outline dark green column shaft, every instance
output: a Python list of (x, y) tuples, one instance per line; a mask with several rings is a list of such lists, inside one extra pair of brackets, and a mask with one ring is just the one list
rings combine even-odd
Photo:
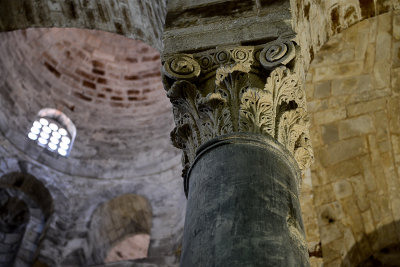
[(286, 149), (271, 138), (265, 136), (250, 134), (234, 134), (217, 138), (207, 143), (200, 148), (196, 159), (187, 177), (188, 200), (181, 263), (182, 267), (219, 267), (270, 266), (295, 267), (309, 266), (298, 195), (297, 182), (300, 176), (296, 162)]

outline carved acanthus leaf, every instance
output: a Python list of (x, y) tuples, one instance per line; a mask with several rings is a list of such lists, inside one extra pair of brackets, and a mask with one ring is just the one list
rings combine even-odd
[(240, 116), (240, 126), (239, 130), (242, 132), (247, 132), (267, 134), (273, 136), (274, 127), (275, 123), (273, 116), (273, 102), (272, 95), (265, 91), (258, 89), (251, 88), (246, 91), (243, 95), (241, 99)]
[(194, 160), (197, 148), (209, 140), (221, 135), (238, 132), (247, 132), (270, 135), (287, 148), (289, 152), (293, 154), (301, 169), (305, 169), (310, 165), (313, 156), (308, 133), (308, 123), (304, 93), (297, 74), (292, 72), (290, 67), (296, 51), (294, 42), (278, 40), (262, 46), (252, 47), (227, 47), (192, 55), (180, 55), (167, 59), (164, 65), (164, 82), (167, 89), (167, 94), (173, 104), (176, 126), (171, 135), (174, 145), (184, 150), (183, 160), (186, 170)]

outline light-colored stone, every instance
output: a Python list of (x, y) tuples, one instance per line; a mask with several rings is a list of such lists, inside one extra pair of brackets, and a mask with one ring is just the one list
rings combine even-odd
[(323, 225), (320, 227), (321, 235), (321, 241), (323, 244), (327, 244), (342, 237), (344, 235), (335, 223), (329, 223), (331, 224)]
[(358, 136), (370, 133), (375, 132), (375, 128), (372, 120), (370, 116), (366, 115), (365, 115), (358, 117), (340, 121), (339, 124), (339, 138), (341, 139), (345, 139), (351, 137)]
[(385, 88), (389, 86), (390, 86), (390, 63), (389, 65), (387, 61), (380, 61), (375, 63), (373, 71), (373, 85), (378, 89)]
[(352, 187), (350, 183), (346, 180), (342, 180), (335, 182), (333, 187), (334, 187), (335, 194), (338, 199), (341, 199), (352, 195), (353, 193)]
[(332, 95), (334, 96), (350, 94), (357, 92), (358, 88), (359, 80), (358, 81), (357, 77), (352, 77), (350, 78), (349, 78), (341, 80), (336, 79), (332, 81)]
[(374, 230), (375, 232), (375, 225), (373, 220), (371, 211), (369, 209), (361, 214), (363, 219), (364, 229), (365, 227), (365, 233), (367, 234), (371, 234)]
[(326, 81), (326, 82), (317, 83), (315, 84), (314, 95), (315, 98), (325, 98), (330, 96), (331, 85), (330, 81)]
[(345, 107), (339, 107), (341, 108), (333, 109), (329, 109), (318, 112), (314, 114), (314, 123), (318, 125), (326, 124), (346, 118), (346, 111)]
[(386, 99), (384, 98), (379, 98), (381, 99), (377, 99), (370, 101), (362, 102), (354, 104), (348, 105), (346, 107), (348, 116), (351, 117), (375, 111), (384, 109), (386, 106)]
[(326, 124), (321, 126), (321, 129), (322, 139), (324, 143), (324, 144), (328, 144), (333, 143), (339, 141), (339, 132), (338, 128), (337, 123), (332, 123), (330, 124)]
[(397, 68), (392, 70), (392, 82), (391, 84), (393, 93), (399, 94), (400, 92), (400, 68)]
[(393, 17), (393, 37), (397, 39), (398, 40), (400, 40), (400, 14), (399, 16), (398, 14)]
[(333, 77), (342, 78), (360, 75), (362, 73), (363, 69), (363, 63), (362, 61), (358, 61), (356, 62), (344, 63), (340, 65), (335, 65), (327, 67), (321, 67), (317, 68), (315, 72), (314, 81), (320, 81), (329, 80)]
[(354, 138), (348, 139), (337, 142), (333, 144), (328, 148), (322, 149), (321, 154), (321, 161), (324, 166), (331, 166), (343, 161), (347, 160), (360, 155), (367, 153), (366, 140), (360, 137), (356, 137)]

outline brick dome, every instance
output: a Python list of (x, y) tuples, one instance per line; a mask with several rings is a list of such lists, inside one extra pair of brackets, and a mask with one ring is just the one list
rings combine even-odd
[[(173, 149), (169, 141), (169, 133), (173, 127), (171, 107), (162, 85), (160, 71), (161, 65), (159, 52), (142, 42), (111, 33), (93, 30), (48, 28), (50, 29), (30, 29), (1, 33), (0, 57), (0, 75), (5, 78), (0, 84), (0, 128), (12, 143), (35, 159), (51, 167), (69, 174), (101, 178), (111, 178), (149, 174), (162, 171), (179, 164), (180, 153)], [(66, 114), (76, 126), (77, 134), (74, 146), (68, 159), (56, 157), (31, 145), (26, 137), (26, 133), (37, 112), (43, 108), (55, 108)]]

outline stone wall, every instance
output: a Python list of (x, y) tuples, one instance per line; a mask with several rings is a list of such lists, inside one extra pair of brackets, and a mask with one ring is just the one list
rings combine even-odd
[[(400, 182), (399, 178), (400, 164), (400, 128), (399, 124), (400, 88), (400, 12), (389, 12), (374, 18), (368, 19), (353, 26), (334, 37), (326, 44), (316, 56), (308, 74), (306, 89), (309, 113), (312, 120), (311, 136), (315, 153), (315, 162), (311, 170), (311, 179), (305, 180), (308, 191), (312, 187), (313, 201), (308, 200), (308, 204), (314, 204), (316, 217), (312, 216), (313, 212), (309, 212), (310, 206), (303, 209), (308, 240), (316, 244), (321, 240), (324, 266), (356, 266), (375, 252), (383, 248), (400, 241)], [(317, 224), (320, 232), (316, 231)]]
[(90, 258), (90, 243), (88, 234), (90, 230), (90, 222), (94, 211), (100, 204), (127, 193), (139, 194), (147, 197), (152, 208), (152, 222), (150, 246), (147, 261), (158, 266), (174, 266), (177, 262), (176, 251), (180, 245), (183, 225), (185, 204), (181, 181), (179, 177), (181, 167), (179, 163), (174, 167), (159, 175), (135, 176), (134, 175), (116, 180), (108, 180), (89, 179), (85, 177), (73, 176), (54, 170), (31, 159), (9, 142), (4, 136), (0, 135), (0, 177), (7, 177), (7, 174), (17, 172), (29, 173), (36, 177), (51, 193), (54, 203), (54, 211), (48, 222), (45, 236), (42, 241), (39, 256), (39, 260), (49, 266), (85, 266)]
[(167, 55), (165, 54), (199, 51), (224, 45), (248, 45), (261, 44), (274, 39), (281, 35), (293, 34), (291, 23), (290, 0), (273, 1), (267, 0), (227, 0), (223, 1), (217, 0), (176, 0), (168, 2), (168, 12), (166, 18), (165, 29), (163, 37), (164, 43), (163, 55)]
[(29, 218), (29, 211), (27, 205), (21, 200), (17, 198), (10, 196), (6, 190), (0, 188), (0, 266), (5, 267), (13, 265), (14, 262), (18, 260), (17, 253), (19, 249)]
[(400, 2), (397, 0), (381, 0), (377, 1), (371, 0), (333, 0), (325, 1), (303, 0), (291, 0), (292, 16), (293, 18), (292, 23), (294, 31), (298, 34), (297, 41), (301, 48), (303, 65), (300, 67), (305, 70), (304, 76), (307, 72), (309, 65), (316, 55), (321, 47), (333, 36), (358, 22), (387, 12), (391, 10), (396, 10), (400, 9)]
[(98, 1), (76, 0), (61, 1), (47, 0), (34, 1), (32, 0), (26, 0), (22, 1), (0, 1), (0, 31), (7, 31), (27, 28), (30, 27), (59, 27), (96, 29), (121, 34), (134, 39), (142, 40), (161, 51), (162, 45), (161, 41), (166, 11), (166, 2), (162, 0), (106, 0)]

